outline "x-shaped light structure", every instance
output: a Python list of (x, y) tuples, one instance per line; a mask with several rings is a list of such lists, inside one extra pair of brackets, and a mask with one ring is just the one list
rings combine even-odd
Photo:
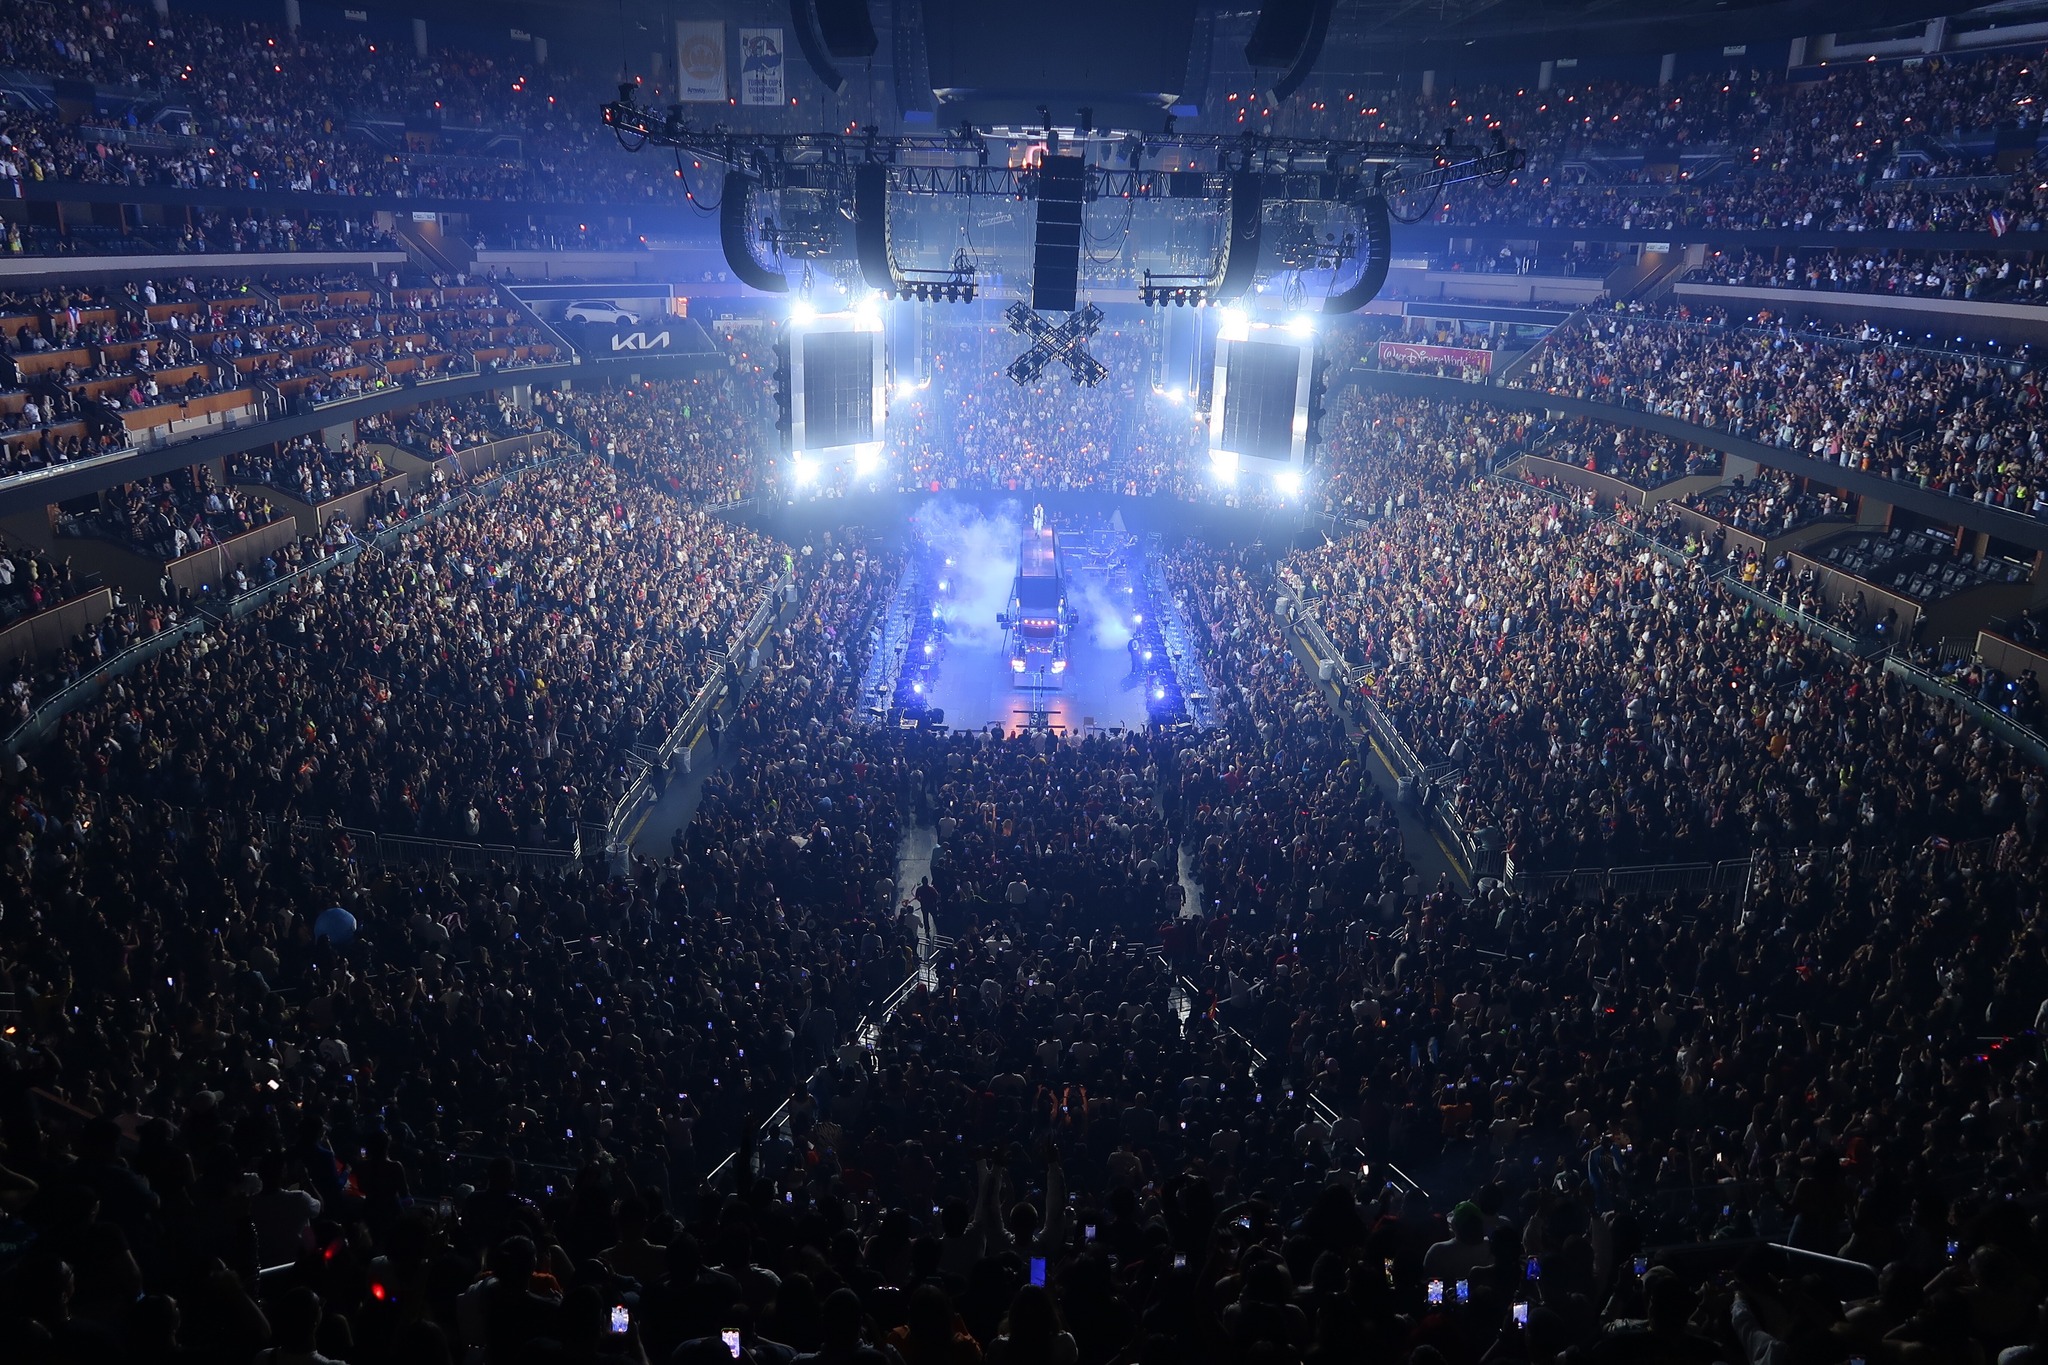
[(1085, 343), (1097, 333), (1104, 315), (1092, 302), (1054, 326), (1021, 300), (1007, 307), (1004, 316), (1012, 332), (1031, 337), (1031, 349), (1011, 363), (1006, 372), (1019, 385), (1031, 385), (1055, 359), (1066, 365), (1079, 385), (1093, 388), (1109, 375), (1106, 367), (1085, 349)]

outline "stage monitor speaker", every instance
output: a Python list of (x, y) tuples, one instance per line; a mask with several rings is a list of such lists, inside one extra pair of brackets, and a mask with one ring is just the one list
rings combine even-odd
[(855, 171), (855, 237), (856, 258), (864, 281), (871, 289), (891, 293), (896, 285), (889, 249), (888, 218), (888, 166), (881, 164), (862, 164)]
[(1241, 172), (1232, 176), (1230, 190), (1230, 234), (1224, 252), (1224, 270), (1212, 296), (1213, 303), (1233, 303), (1249, 290), (1256, 274), (1262, 241), (1263, 197), (1263, 176), (1254, 172)]
[(1048, 157), (1040, 168), (1031, 307), (1042, 312), (1073, 312), (1077, 305), (1083, 198), (1086, 179), (1086, 165), (1080, 157)]
[(786, 277), (768, 270), (754, 258), (748, 240), (752, 191), (756, 183), (752, 177), (740, 171), (729, 171), (724, 178), (720, 210), (720, 229), (721, 243), (729, 266), (737, 278), (750, 288), (769, 293), (787, 293), (789, 286)]
[(1391, 225), (1388, 207), (1385, 198), (1374, 196), (1359, 205), (1363, 216), (1363, 247), (1365, 258), (1359, 278), (1349, 289), (1326, 298), (1322, 311), (1328, 314), (1351, 313), (1373, 300), (1384, 286), (1389, 273), (1391, 252)]

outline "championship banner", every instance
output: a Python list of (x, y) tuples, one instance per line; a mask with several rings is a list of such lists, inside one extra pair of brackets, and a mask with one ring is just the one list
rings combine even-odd
[(777, 107), (786, 103), (783, 30), (779, 28), (743, 28), (739, 30), (742, 55), (740, 104), (747, 106)]
[(676, 25), (678, 83), (677, 98), (680, 102), (724, 103), (728, 100), (723, 21), (679, 21)]
[(1378, 345), (1378, 354), (1381, 365), (1404, 366), (1437, 362), (1449, 363), (1490, 373), (1493, 352), (1489, 350), (1382, 341)]

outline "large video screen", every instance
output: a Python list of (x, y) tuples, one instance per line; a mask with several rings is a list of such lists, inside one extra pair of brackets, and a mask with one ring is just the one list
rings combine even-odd
[(1255, 341), (1227, 342), (1223, 413), (1219, 446), (1243, 457), (1285, 461), (1291, 457), (1302, 351), (1298, 347)]
[(880, 436), (874, 429), (876, 338), (873, 332), (820, 332), (803, 335), (804, 447), (815, 450), (871, 442)]

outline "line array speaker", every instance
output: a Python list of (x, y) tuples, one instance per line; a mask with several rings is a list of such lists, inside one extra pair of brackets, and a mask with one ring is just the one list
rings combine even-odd
[(870, 288), (880, 291), (894, 290), (895, 282), (888, 241), (887, 199), (888, 169), (886, 165), (876, 163), (857, 166), (855, 173), (855, 220), (854, 235), (857, 261), (864, 281)]
[(1363, 237), (1365, 260), (1359, 279), (1349, 289), (1326, 298), (1322, 311), (1328, 314), (1350, 313), (1370, 302), (1383, 288), (1389, 272), (1391, 251), (1391, 224), (1386, 199), (1376, 196), (1363, 201), (1359, 207), (1363, 216)]
[(1048, 157), (1040, 168), (1031, 306), (1043, 312), (1072, 312), (1077, 306), (1085, 163), (1080, 157)]
[(724, 178), (720, 212), (720, 237), (726, 259), (734, 275), (748, 287), (765, 292), (786, 293), (789, 287), (787, 278), (764, 267), (753, 256), (748, 240), (752, 194), (756, 184), (754, 178), (740, 171), (729, 171)]
[(1258, 264), (1262, 240), (1263, 202), (1263, 176), (1252, 171), (1232, 175), (1230, 189), (1230, 230), (1224, 253), (1224, 270), (1212, 296), (1212, 303), (1228, 303), (1242, 297), (1253, 283)]

